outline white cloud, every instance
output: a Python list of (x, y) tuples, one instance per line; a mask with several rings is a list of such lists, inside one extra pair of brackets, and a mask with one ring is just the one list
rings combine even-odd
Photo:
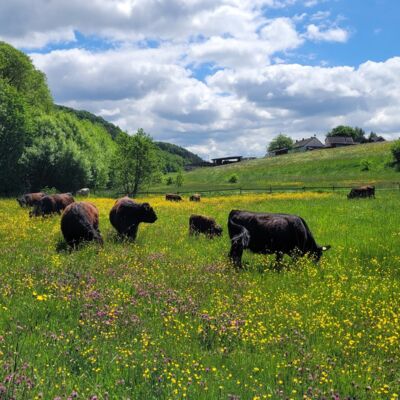
[[(97, 113), (132, 133), (141, 126), (157, 139), (184, 145), (205, 157), (239, 153), (246, 155), (262, 155), (268, 142), (280, 131), (298, 138), (324, 133), (338, 124), (358, 125), (393, 137), (400, 132), (398, 112), (400, 105), (400, 58), (393, 58), (381, 63), (365, 62), (357, 68), (344, 66), (331, 68), (288, 63), (291, 54), (309, 63), (313, 55), (299, 52), (307, 41), (344, 43), (350, 39), (349, 29), (341, 28), (334, 15), (314, 9), (288, 17), (271, 17), (293, 4), (314, 8), (325, 0), (97, 0), (86, 2), (78, 0), (35, 0), (0, 1), (0, 37), (23, 48), (40, 48), (49, 43), (72, 42), (75, 48), (30, 54), (36, 66), (45, 72), (56, 102)], [(107, 49), (90, 50), (90, 41), (107, 38)], [(81, 46), (78, 32), (84, 34), (89, 45)], [(155, 41), (155, 49), (146, 45), (146, 41)], [(212, 72), (204, 71), (205, 64)], [(316, 58), (313, 63), (322, 61)]]
[(307, 25), (307, 31), (305, 35), (304, 35), (307, 39), (317, 41), (340, 42), (345, 43), (348, 39), (350, 34), (347, 30), (338, 27), (330, 28), (324, 30), (314, 24)]

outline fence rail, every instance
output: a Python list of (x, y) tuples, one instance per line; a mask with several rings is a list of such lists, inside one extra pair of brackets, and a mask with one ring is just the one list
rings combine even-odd
[[(197, 193), (201, 194), (224, 193), (229, 193), (233, 194), (236, 193), (242, 194), (248, 192), (274, 193), (275, 192), (295, 192), (318, 191), (326, 192), (335, 191), (351, 190), (354, 186), (329, 185), (325, 186), (273, 186), (271, 185), (266, 187), (237, 187), (233, 188), (197, 189), (188, 190), (166, 191), (141, 191), (137, 193), (138, 196), (151, 195), (165, 195), (166, 193), (185, 194), (190, 194)], [(376, 190), (400, 190), (400, 182), (392, 182), (394, 183), (383, 185), (375, 185)]]

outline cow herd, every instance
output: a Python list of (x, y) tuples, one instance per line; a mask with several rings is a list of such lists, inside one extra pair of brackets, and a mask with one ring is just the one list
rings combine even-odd
[[(280, 263), (284, 254), (294, 257), (309, 255), (313, 260), (318, 261), (322, 255), (331, 246), (318, 246), (305, 220), (299, 216), (287, 214), (265, 213), (260, 213), (241, 210), (232, 210), (228, 217), (228, 231), (231, 244), (229, 256), (235, 266), (240, 268), (242, 264), (241, 260), (244, 249), (260, 254), (275, 254), (277, 263)], [(103, 241), (99, 228), (99, 212), (95, 205), (87, 201), (75, 202), (71, 193), (48, 195), (42, 192), (25, 194), (17, 200), (21, 207), (33, 207), (29, 217), (44, 216), (62, 212), (61, 221), (61, 231), (67, 244), (73, 248), (85, 241), (95, 241), (102, 245)], [(111, 209), (109, 215), (110, 222), (120, 237), (135, 241), (140, 223), (154, 223), (157, 219), (157, 215), (149, 203), (139, 203), (126, 196), (117, 200)], [(216, 223), (215, 218), (194, 214), (189, 217), (189, 235), (205, 234), (209, 238), (222, 235), (222, 227)], [(375, 189), (372, 185), (352, 189), (348, 196), (349, 199), (360, 197), (375, 197)], [(166, 194), (166, 200), (173, 201), (182, 201), (181, 195), (173, 194)], [(200, 195), (196, 194), (189, 197), (191, 201), (200, 201)]]

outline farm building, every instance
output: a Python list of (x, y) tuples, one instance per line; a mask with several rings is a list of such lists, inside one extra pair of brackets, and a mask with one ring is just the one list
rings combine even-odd
[(268, 156), (276, 156), (281, 155), (288, 154), (289, 150), (288, 148), (282, 148), (278, 149), (271, 151), (268, 152)]
[(325, 141), (326, 147), (331, 148), (342, 147), (351, 145), (355, 145), (356, 143), (354, 142), (352, 137), (334, 136), (330, 136), (332, 137), (326, 137)]
[(293, 151), (297, 152), (315, 150), (325, 148), (325, 146), (318, 138), (314, 136), (314, 137), (303, 139), (295, 142), (293, 147)]
[(243, 158), (242, 156), (233, 156), (229, 157), (215, 158), (211, 160), (214, 166), (218, 166), (232, 163), (241, 162)]

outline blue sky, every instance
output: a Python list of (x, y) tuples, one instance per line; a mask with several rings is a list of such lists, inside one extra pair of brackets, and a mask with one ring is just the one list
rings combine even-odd
[(240, 152), (246, 155), (263, 155), (268, 142), (278, 133), (285, 133), (296, 139), (316, 134), (322, 139), (328, 130), (339, 124), (347, 124), (378, 132), (389, 139), (398, 137), (400, 132), (400, 86), (399, 29), (400, 2), (396, 0), (113, 0), (94, 0), (84, 3), (79, 0), (37, 1), (16, 0), (0, 3), (0, 39), (12, 44), (29, 54), (37, 67), (46, 73), (54, 99), (58, 103), (95, 112), (131, 133), (142, 127), (156, 139), (168, 141), (184, 146), (206, 158)]

